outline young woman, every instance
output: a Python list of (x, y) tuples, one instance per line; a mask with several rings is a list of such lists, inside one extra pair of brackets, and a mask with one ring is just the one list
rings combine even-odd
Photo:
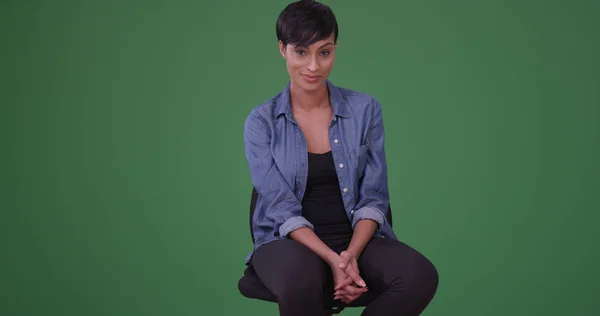
[(362, 315), (419, 315), (434, 296), (438, 283), (437, 270), (429, 260), (415, 250), (398, 240), (386, 218), (389, 202), (386, 158), (384, 148), (384, 132), (381, 106), (373, 96), (334, 86), (328, 79), (336, 56), (338, 27), (335, 16), (328, 6), (314, 1), (301, 0), (288, 5), (279, 16), (276, 26), (280, 52), (286, 63), (290, 81), (282, 92), (252, 110), (246, 120), (244, 128), (245, 149), (253, 185), (259, 194), (253, 219), (254, 249), (245, 262), (252, 266), (264, 284), (278, 299), (280, 315), (322, 316), (324, 301), (335, 299), (349, 305), (367, 306)]

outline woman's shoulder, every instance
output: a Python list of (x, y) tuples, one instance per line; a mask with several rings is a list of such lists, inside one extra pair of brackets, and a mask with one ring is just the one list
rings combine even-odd
[[(335, 85), (328, 80), (328, 85), (330, 89), (331, 101), (338, 106), (345, 107), (340, 111), (346, 111), (357, 114), (372, 114), (380, 111), (381, 106), (376, 97), (371, 94), (359, 90)], [(289, 92), (286, 87), (283, 91), (279, 92), (260, 104), (256, 105), (251, 109), (246, 118), (246, 125), (253, 124), (258, 124), (264, 127), (268, 127), (275, 120), (281, 115), (289, 112), (289, 103), (288, 94)]]
[(374, 95), (359, 90), (342, 87), (335, 87), (340, 93), (344, 99), (358, 106), (367, 106), (372, 105), (373, 102), (378, 102)]
[(277, 105), (281, 102), (279, 100), (284, 92), (280, 92), (261, 103), (252, 107), (246, 117), (245, 122), (245, 126), (246, 128), (258, 126), (264, 128), (268, 128), (277, 115), (276, 111), (279, 111), (280, 106)]
[(348, 107), (352, 113), (375, 113), (381, 110), (381, 105), (378, 99), (373, 95), (369, 93), (355, 89), (348, 88), (344, 87), (339, 87), (335, 87), (340, 98), (343, 102), (343, 106)]

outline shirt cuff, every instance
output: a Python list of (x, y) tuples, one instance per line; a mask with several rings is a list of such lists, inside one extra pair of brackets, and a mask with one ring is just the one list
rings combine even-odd
[(282, 238), (287, 238), (288, 234), (295, 230), (296, 230), (303, 227), (308, 227), (312, 230), (314, 230), (314, 226), (307, 220), (302, 216), (294, 216), (296, 217), (292, 217), (287, 220), (281, 225), (279, 229), (279, 233)]
[(370, 219), (378, 223), (378, 230), (384, 226), (386, 219), (383, 213), (377, 209), (369, 206), (365, 206), (355, 211), (354, 216), (352, 222), (352, 228), (354, 229), (359, 220), (366, 219)]

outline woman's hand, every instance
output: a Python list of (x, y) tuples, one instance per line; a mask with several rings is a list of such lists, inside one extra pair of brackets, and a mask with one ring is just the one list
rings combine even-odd
[[(356, 273), (356, 274), (360, 279), (359, 274), (359, 270), (357, 260), (357, 256), (354, 252), (350, 250), (346, 250), (346, 251), (341, 252), (340, 256), (342, 260), (339, 265), (339, 267), (345, 270), (348, 274), (352, 273)], [(362, 283), (356, 283), (359, 285), (363, 287), (367, 286), (365, 285), (361, 278)]]
[(335, 298), (340, 298), (345, 302), (348, 300), (354, 300), (363, 293), (366, 292), (366, 284), (359, 275), (358, 260), (362, 251), (372, 237), (377, 227), (377, 222), (369, 219), (362, 219), (357, 222), (352, 239), (346, 251), (343, 251), (339, 256), (342, 261), (337, 263), (339, 268), (343, 270), (350, 277), (337, 283), (335, 287)]
[(334, 299), (339, 299), (346, 303), (350, 303), (367, 291), (366, 284), (359, 275), (356, 257), (351, 252), (343, 251), (340, 256), (336, 256), (330, 263), (333, 275), (334, 283)]

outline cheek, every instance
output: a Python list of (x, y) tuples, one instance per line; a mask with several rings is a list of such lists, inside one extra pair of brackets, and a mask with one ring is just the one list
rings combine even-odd
[(293, 72), (298, 70), (302, 67), (302, 63), (294, 58), (293, 57), (287, 59), (287, 67), (289, 71)]
[(329, 58), (331, 59), (328, 59), (321, 64), (323, 68), (326, 72), (330, 72), (332, 68), (334, 63), (334, 59), (333, 58)]

